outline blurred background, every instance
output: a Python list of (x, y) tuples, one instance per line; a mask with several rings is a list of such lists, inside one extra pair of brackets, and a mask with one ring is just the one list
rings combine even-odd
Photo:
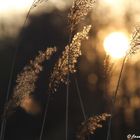
[[(25, 109), (17, 108), (14, 114), (9, 117), (6, 128), (5, 140), (37, 140), (39, 136), (44, 108), (47, 98), (47, 94), (46, 94), (50, 70), (67, 44), (69, 36), (68, 27), (68, 20), (67, 15), (72, 4), (72, 0), (50, 0), (46, 2), (44, 1), (36, 7), (32, 9), (26, 24), (23, 28), (23, 25), (28, 11), (34, 0), (0, 0), (0, 82), (0, 112), (2, 113), (4, 105), (12, 63), (16, 47), (19, 47), (16, 59), (16, 64), (12, 81), (12, 85), (10, 95), (11, 96), (15, 84), (16, 76), (23, 68), (27, 63), (37, 55), (39, 50), (43, 50), (47, 47), (54, 46), (58, 47), (58, 53), (49, 62), (45, 63), (44, 70), (41, 74), (36, 86), (36, 90), (31, 104), (27, 102)], [(92, 24), (89, 40), (83, 42), (82, 49), (83, 54), (80, 58), (77, 67), (78, 72), (74, 75), (71, 78), (69, 105), (69, 139), (71, 140), (76, 139), (76, 133), (79, 125), (84, 119), (82, 115), (79, 98), (76, 90), (76, 86), (74, 82), (74, 78), (77, 77), (77, 78), (87, 117), (105, 112), (110, 113), (111, 102), (117, 82), (120, 69), (125, 52), (129, 49), (129, 44), (134, 27), (140, 23), (140, 0), (97, 0), (94, 8), (83, 23), (84, 24)], [(112, 140), (127, 140), (127, 134), (133, 134), (140, 135), (140, 54), (135, 54), (126, 63), (118, 94), (115, 109), (111, 131), (111, 136)], [(53, 140), (59, 139), (64, 140), (65, 138), (65, 107), (66, 87), (62, 85), (56, 94), (53, 94), (49, 106), (44, 134), (44, 139)], [(107, 53), (110, 57), (110, 63), (113, 63), (112, 75), (109, 79), (108, 84), (104, 78), (104, 60)], [(107, 121), (101, 129), (97, 130), (97, 133), (90, 139), (106, 139), (107, 129)], [(35, 105), (39, 106), (40, 112), (36, 114)], [(104, 89), (106, 83), (109, 90), (105, 91)]]

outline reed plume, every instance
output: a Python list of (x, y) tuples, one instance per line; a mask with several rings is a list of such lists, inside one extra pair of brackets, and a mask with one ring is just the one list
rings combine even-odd
[(111, 59), (109, 55), (106, 55), (105, 59), (104, 60), (104, 70), (105, 76), (106, 78), (112, 76), (112, 72), (113, 64), (111, 61)]
[(91, 117), (85, 121), (81, 123), (81, 125), (77, 134), (77, 139), (80, 140), (85, 140), (86, 138), (87, 137), (91, 134), (95, 134), (96, 129), (98, 128), (102, 128), (102, 122), (107, 120), (111, 115), (106, 113), (103, 113), (103, 114), (96, 116)]
[(81, 43), (83, 40), (88, 38), (88, 34), (91, 28), (91, 25), (87, 25), (89, 26), (85, 26), (81, 32), (79, 32), (76, 34), (74, 36), (71, 43), (65, 47), (65, 49), (62, 54), (62, 55), (59, 59), (57, 63), (55, 65), (52, 73), (50, 79), (49, 87), (52, 92), (53, 92), (57, 91), (58, 87), (59, 87), (60, 83), (64, 83), (67, 84), (67, 80), (66, 78), (68, 77), (66, 77), (68, 73), (75, 73), (76, 71), (75, 65), (77, 62), (77, 60), (81, 54)]
[(111, 59), (109, 55), (106, 55), (104, 61), (104, 73), (105, 87), (105, 92), (108, 93), (109, 88), (109, 84), (113, 73), (113, 69), (114, 65), (111, 61)]
[(5, 112), (6, 112), (16, 107), (21, 105), (23, 103), (24, 99), (29, 98), (34, 91), (35, 89), (35, 84), (38, 78), (41, 71), (42, 71), (43, 67), (42, 65), (44, 61), (50, 59), (50, 58), (55, 51), (56, 53), (56, 47), (52, 48), (48, 48), (43, 52), (44, 51), (39, 51), (39, 54), (33, 61), (31, 60), (29, 65), (28, 65), (24, 67), (22, 72), (17, 76), (16, 85), (14, 89), (12, 98), (10, 99), (5, 108)]
[(123, 73), (123, 72), (125, 65), (127, 59), (131, 56), (136, 54), (140, 49), (140, 27), (138, 26), (137, 26), (132, 34), (132, 38), (130, 44), (130, 48), (124, 57), (123, 60), (120, 71), (119, 76), (116, 87), (114, 94), (113, 102), (111, 112), (111, 116), (109, 122), (107, 136), (107, 140), (109, 140), (110, 134), (111, 125), (112, 121), (112, 117), (114, 112), (113, 111), (116, 101), (116, 99), (117, 97), (120, 84)]
[(89, 12), (93, 7), (95, 2), (95, 0), (74, 0), (73, 4), (70, 10), (70, 13), (68, 15), (70, 27), (71, 32), (73, 32), (73, 31), (77, 26), (80, 22), (82, 20), (86, 17)]
[(136, 26), (138, 27), (135, 27), (135, 29), (132, 35), (131, 41), (130, 44), (130, 48), (127, 54), (129, 56), (136, 54), (140, 49), (140, 26)]

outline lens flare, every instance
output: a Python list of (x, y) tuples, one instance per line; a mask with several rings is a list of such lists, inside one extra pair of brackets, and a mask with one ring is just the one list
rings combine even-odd
[(125, 56), (126, 52), (129, 48), (129, 40), (126, 34), (122, 32), (113, 32), (109, 34), (109, 36), (108, 34), (104, 40), (104, 44), (103, 42), (104, 48), (107, 54), (111, 56), (113, 58), (117, 59), (121, 58)]

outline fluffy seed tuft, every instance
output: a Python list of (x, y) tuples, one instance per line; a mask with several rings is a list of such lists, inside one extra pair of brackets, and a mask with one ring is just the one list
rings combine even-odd
[(78, 132), (77, 137), (78, 140), (85, 140), (85, 138), (89, 136), (91, 134), (95, 134), (95, 132), (97, 128), (101, 128), (102, 126), (102, 122), (105, 121), (110, 117), (111, 117), (111, 115), (106, 113), (103, 113), (103, 114), (96, 116), (91, 117), (85, 121), (81, 123), (81, 125)]
[(46, 51), (42, 52), (43, 51), (39, 51), (39, 54), (33, 61), (31, 60), (29, 65), (25, 66), (22, 72), (17, 76), (16, 85), (14, 89), (12, 98), (10, 100), (7, 104), (5, 108), (5, 112), (6, 112), (16, 107), (21, 105), (21, 103), (25, 100), (23, 99), (29, 98), (34, 91), (35, 89), (35, 84), (38, 78), (41, 71), (42, 71), (43, 67), (42, 65), (44, 61), (50, 59), (51, 55), (55, 52), (56, 52), (56, 48), (55, 47), (53, 48), (47, 48)]
[(73, 32), (73, 31), (79, 23), (79, 22), (85, 18), (89, 12), (94, 6), (95, 2), (95, 0), (74, 0), (72, 7), (70, 10), (70, 13), (68, 15), (70, 27), (71, 32)]
[(136, 54), (140, 49), (140, 26), (136, 26), (138, 27), (135, 27), (134, 33), (132, 34), (132, 38), (130, 44), (130, 50), (129, 50), (127, 55), (130, 56)]
[(57, 91), (58, 87), (59, 87), (60, 83), (64, 83), (67, 84), (67, 82), (66, 77), (68, 73), (75, 73), (76, 71), (75, 65), (77, 62), (77, 60), (81, 54), (81, 42), (85, 39), (87, 39), (89, 31), (90, 31), (91, 27), (91, 25), (87, 25), (89, 26), (85, 26), (81, 32), (79, 32), (76, 34), (74, 36), (71, 43), (65, 47), (65, 49), (62, 54), (62, 55), (59, 59), (57, 63), (55, 65), (52, 73), (50, 79), (49, 87), (51, 91), (52, 92), (53, 92)]

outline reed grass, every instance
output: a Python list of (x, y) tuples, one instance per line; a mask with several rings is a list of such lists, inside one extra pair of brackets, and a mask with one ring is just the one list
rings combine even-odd
[(85, 18), (92, 9), (93, 8), (95, 4), (95, 0), (74, 0), (73, 3), (73, 4), (68, 15), (69, 21), (70, 30), (72, 33), (74, 29), (75, 30), (76, 29), (78, 24)]
[(114, 96), (112, 102), (111, 115), (108, 126), (107, 136), (107, 140), (109, 140), (110, 136), (111, 125), (112, 123), (112, 119), (114, 112), (115, 105), (119, 89), (120, 83), (121, 83), (121, 79), (123, 75), (123, 73), (125, 66), (126, 63), (130, 56), (131, 57), (133, 55), (135, 55), (140, 49), (140, 27), (138, 26), (137, 26), (132, 34), (132, 35), (130, 43), (130, 48), (124, 57), (122, 61), (121, 69), (120, 70), (118, 79), (116, 87), (114, 94)]
[(20, 74), (17, 75), (16, 85), (14, 89), (12, 98), (10, 99), (5, 108), (5, 115), (16, 107), (21, 105), (21, 104), (25, 99), (30, 97), (33, 93), (35, 90), (36, 84), (35, 86), (37, 79), (38, 81), (39, 75), (43, 69), (43, 62), (49, 60), (52, 55), (56, 52), (56, 47), (52, 48), (48, 48), (43, 52), (44, 51), (39, 51), (39, 53), (35, 58), (35, 59), (30, 61), (29, 65), (25, 66)]
[[(82, 53), (81, 52), (81, 43), (84, 39), (88, 39), (88, 34), (91, 28), (91, 25), (87, 25), (89, 26), (85, 26), (82, 31), (75, 34), (73, 38), (71, 43), (64, 48), (66, 49), (62, 52), (62, 56), (59, 59), (57, 63), (55, 65), (53, 69), (53, 71), (51, 75), (50, 80), (49, 87), (52, 92), (58, 91), (57, 90), (61, 83), (63, 83), (67, 84), (67, 80), (66, 78), (68, 77), (66, 77), (69, 72), (71, 73), (75, 73), (76, 72), (76, 68), (75, 64), (77, 63), (77, 60)], [(68, 62), (69, 60), (69, 64)]]
[[(49, 95), (57, 91), (61, 84), (66, 84), (67, 88), (66, 103), (66, 129), (68, 126), (68, 120), (69, 88), (69, 84), (70, 80), (69, 76), (77, 71), (76, 65), (78, 61), (78, 58), (82, 55), (81, 49), (81, 45), (83, 40), (88, 39), (88, 35), (91, 29), (91, 25), (84, 26), (82, 31), (78, 31), (73, 37), (73, 32), (84, 18), (85, 18), (92, 9), (95, 3), (95, 0), (74, 0), (72, 7), (68, 16), (69, 23), (70, 29), (70, 36), (68, 45), (65, 48), (61, 56), (56, 63), (53, 68), (53, 70), (50, 75), (49, 90)], [(51, 56), (56, 52), (56, 48), (47, 48), (45, 52), (40, 51), (38, 56), (32, 61), (30, 61), (29, 65), (25, 66), (22, 72), (17, 76), (16, 85), (14, 89), (12, 97), (6, 105), (4, 115), (4, 117), (12, 110), (16, 107), (21, 105), (23, 102), (25, 100), (31, 96), (35, 90), (36, 86), (36, 82), (38, 79), (40, 74), (43, 69), (43, 62), (50, 59)], [(119, 89), (120, 84), (124, 69), (126, 61), (128, 57), (134, 55), (139, 51), (140, 47), (140, 27), (136, 27), (135, 31), (132, 36), (132, 39), (130, 45), (130, 50), (126, 54), (123, 60), (116, 87), (113, 98), (111, 114), (104, 113), (100, 115), (91, 117), (88, 120), (83, 112), (85, 120), (81, 125), (78, 132), (77, 137), (78, 140), (85, 140), (87, 136), (91, 134), (95, 134), (96, 129), (102, 127), (102, 122), (110, 118), (109, 123), (107, 135), (107, 140), (109, 140), (112, 118), (114, 112), (114, 108)], [(108, 84), (111, 76), (112, 76), (112, 71), (113, 63), (111, 65), (109, 55), (105, 59), (104, 64), (105, 84)], [(44, 115), (42, 125), (40, 137), (39, 139), (42, 140), (42, 137), (45, 124), (47, 110), (48, 108), (48, 100)], [(46, 0), (35, 0), (32, 5), (28, 13), (29, 14), (31, 9), (35, 7), (41, 3)], [(81, 100), (80, 96), (79, 96), (82, 107), (82, 111), (84, 107)], [(68, 136), (68, 130), (66, 130), (66, 140), (67, 140)], [(79, 87), (77, 88), (80, 93)], [(106, 90), (107, 92), (107, 87)]]
[[(75, 73), (76, 71), (76, 66), (75, 66), (79, 57), (81, 54), (81, 42), (88, 37), (88, 34), (91, 28), (91, 25), (87, 26), (84, 27), (82, 31), (77, 33), (73, 36), (73, 32), (76, 27), (80, 22), (88, 13), (93, 7), (93, 5), (94, 1), (92, 0), (89, 1), (85, 0), (74, 0), (72, 7), (70, 10), (70, 14), (69, 12), (68, 17), (70, 31), (69, 38), (69, 42), (65, 49), (62, 53), (62, 55), (56, 63), (54, 67), (50, 77), (49, 90), (48, 103), (47, 101), (46, 106), (42, 124), (42, 126), (39, 140), (42, 140), (43, 133), (46, 117), (49, 101), (50, 95), (50, 93), (53, 93), (57, 91), (61, 83), (67, 84), (66, 85), (66, 140), (68, 139), (68, 122), (69, 116), (68, 112), (69, 106), (69, 90), (70, 74)], [(83, 12), (83, 7), (86, 6), (86, 8)], [(78, 85), (77, 83), (77, 88), (79, 89)]]
[(127, 55), (126, 53), (127, 57), (134, 55), (139, 52), (140, 48), (140, 26), (136, 26), (134, 29), (131, 39), (130, 44), (130, 48), (127, 53)]
[(102, 128), (103, 124), (102, 126), (102, 122), (106, 121), (111, 115), (106, 113), (104, 113), (102, 114), (88, 118), (86, 121), (82, 122), (80, 127), (79, 128), (77, 135), (77, 140), (86, 140), (87, 137), (91, 134), (95, 134), (95, 133), (98, 128)]
[[(14, 71), (15, 67), (16, 59), (18, 52), (19, 46), (16, 46), (14, 57), (12, 63), (12, 65), (9, 79), (8, 84), (8, 86), (6, 96), (4, 107), (2, 118), (1, 128), (0, 133), (0, 140), (4, 140), (5, 134), (5, 132), (7, 120), (6, 121), (7, 117), (6, 119), (7, 114), (5, 113), (8, 113), (6, 109), (4, 109), (8, 107), (7, 106), (8, 102), (12, 102), (7, 100), (9, 100), (9, 96), (11, 88), (11, 87), (13, 76)], [(32, 3), (32, 4), (29, 9), (26, 15), (23, 25), (21, 30), (24, 28), (27, 22), (27, 20), (31, 12), (32, 8), (36, 7), (37, 5), (35, 7), (36, 0), (34, 0)]]

